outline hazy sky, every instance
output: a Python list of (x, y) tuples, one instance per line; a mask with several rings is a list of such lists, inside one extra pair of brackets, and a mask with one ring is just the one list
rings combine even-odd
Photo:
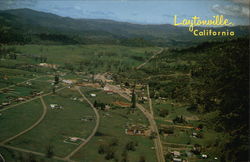
[(202, 18), (206, 19), (210, 18), (215, 15), (222, 14), (228, 18), (233, 22), (238, 25), (249, 24), (249, 0), (94, 0), (90, 1), (84, 0), (0, 0), (0, 9), (27, 8), (53, 13), (62, 16), (77, 18), (111, 19), (113, 20), (144, 24), (173, 24), (173, 16), (176, 15), (181, 19), (186, 18), (190, 18), (193, 16), (198, 16)]

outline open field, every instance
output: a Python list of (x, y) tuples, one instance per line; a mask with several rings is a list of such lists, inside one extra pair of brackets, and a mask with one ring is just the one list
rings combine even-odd
[[(53, 87), (51, 84), (53, 81), (53, 76), (37, 76), (39, 77), (34, 77), (30, 79), (25, 79), (20, 80), (14, 84), (10, 85), (11, 86), (3, 87), (1, 90), (1, 92), (5, 92), (0, 96), (0, 103), (7, 102), (12, 99), (11, 104), (18, 103), (23, 100), (26, 100), (32, 96), (36, 93), (40, 93), (42, 94), (51, 92)], [(17, 99), (20, 98), (20, 100)]]
[(157, 51), (159, 48), (151, 47), (140, 48), (136, 47), (130, 47), (111, 45), (68, 45), (60, 46), (52, 45), (48, 46), (44, 45), (25, 45), (23, 46), (9, 46), (13, 47), (22, 54), (20, 57), (21, 59), (25, 54), (25, 61), (33, 64), (38, 62), (35, 61), (35, 57), (39, 57), (41, 56), (47, 58), (47, 63), (53, 64), (57, 64), (61, 66), (67, 66), (67, 68), (72, 68), (84, 71), (89, 71), (96, 72), (100, 71), (104, 72), (109, 71), (117, 71), (118, 69), (122, 70), (126, 70), (126, 68), (131, 68), (137, 66), (152, 56), (153, 52)]
[[(15, 135), (24, 130), (28, 130), (5, 143), (5, 147), (0, 148), (2, 154), (8, 159), (30, 158), (43, 159), (47, 161), (57, 161), (43, 157), (48, 151), (48, 147), (52, 148), (54, 156), (63, 158), (67, 156), (82, 143), (91, 133), (95, 125), (95, 115), (92, 109), (74, 88), (68, 89), (68, 88), (54, 94), (45, 95), (52, 92), (54, 77), (56, 73), (60, 73), (60, 80), (67, 79), (77, 80), (81, 82), (91, 81), (91, 72), (126, 70), (124, 69), (135, 67), (152, 56), (152, 51), (156, 51), (158, 48), (144, 48), (117, 46), (96, 45), (54, 46), (27, 45), (23, 46), (14, 46), (20, 52), (16, 60), (8, 59), (1, 59), (0, 66), (1, 73), (0, 78), (0, 87), (3, 92), (0, 96), (0, 102), (11, 102), (10, 109), (4, 109), (0, 117), (4, 132), (0, 138), (2, 140)], [(101, 124), (95, 136), (86, 144), (87, 152), (84, 145), (72, 158), (82, 160), (82, 151), (90, 155), (97, 155), (88, 157), (90, 161), (96, 156), (95, 160), (104, 159), (104, 155), (100, 155), (96, 150), (90, 150), (87, 148), (95, 148), (100, 146), (93, 142), (99, 139), (99, 135), (105, 134), (102, 143), (107, 144), (114, 139), (118, 139), (117, 152), (116, 151), (117, 158), (122, 159), (124, 148), (130, 141), (136, 144), (136, 151), (127, 151), (129, 161), (138, 161), (141, 155), (149, 161), (156, 161), (156, 159), (153, 141), (147, 136), (133, 136), (124, 134), (127, 124), (148, 125), (147, 121), (143, 114), (137, 110), (131, 114), (130, 107), (130, 103), (123, 98), (116, 94), (104, 92), (103, 90), (87, 87), (85, 87), (81, 90), (92, 103), (96, 101), (105, 104), (110, 105), (111, 109), (106, 111), (100, 110)], [(40, 122), (29, 129), (32, 124), (36, 123), (38, 119), (42, 114), (42, 105), (39, 99), (28, 101), (37, 96), (31, 96), (35, 92), (42, 92), (45, 96), (42, 97), (46, 105), (45, 117)], [(42, 56), (47, 58), (47, 63), (52, 64), (60, 65), (56, 72), (51, 68), (37, 66), (40, 62), (38, 58)], [(52, 109), (51, 104), (57, 104), (59, 108)], [(30, 96), (32, 98), (26, 98), (24, 104), (22, 98)], [(73, 69), (68, 67), (69, 64), (73, 64)], [(92, 92), (96, 94), (96, 97), (91, 97)], [(63, 83), (59, 83), (58, 88), (62, 87)], [(22, 101), (16, 101), (18, 98)], [(21, 104), (16, 107), (15, 104)], [(7, 128), (13, 128), (8, 131)], [(84, 72), (78, 73), (79, 70)], [(28, 119), (27, 121), (21, 118)]]
[[(22, 65), (17, 63), (17, 69), (11, 69), (7, 66), (9, 62), (14, 62), (18, 63), (18, 60), (1, 60), (3, 63), (0, 68), (3, 72), (0, 82), (0, 88), (8, 85), (8, 90), (1, 94), (0, 101), (3, 102), (7, 100), (11, 97), (15, 98), (28, 96), (35, 92), (43, 91), (43, 94), (52, 93), (42, 97), (45, 103), (47, 111), (44, 119), (35, 127), (14, 139), (7, 142), (5, 146), (9, 146), (9, 148), (0, 148), (7, 157), (20, 156), (20, 153), (9, 153), (11, 149), (16, 150), (12, 152), (23, 152), (23, 156), (30, 157), (29, 153), (25, 153), (25, 150), (33, 152), (35, 157), (49, 161), (54, 161), (44, 158), (51, 148), (55, 158), (65, 160), (73, 159), (72, 160), (88, 162), (97, 161), (120, 161), (126, 159), (129, 161), (134, 162), (144, 159), (151, 162), (157, 161), (159, 144), (155, 144), (151, 133), (138, 135), (126, 133), (129, 127), (133, 125), (138, 128), (131, 130), (141, 130), (140, 126), (149, 130), (149, 124), (147, 119), (144, 115), (149, 116), (151, 120), (156, 122), (154, 132), (160, 131), (156, 138), (162, 143), (164, 154), (167, 155), (174, 151), (180, 151), (181, 158), (196, 161), (200, 160), (200, 157), (194, 155), (191, 151), (196, 144), (202, 145), (202, 152), (210, 156), (214, 156), (210, 151), (205, 149), (208, 146), (214, 141), (214, 135), (220, 136), (206, 127), (198, 114), (188, 110), (189, 106), (176, 100), (172, 100), (164, 96), (171, 92), (176, 92), (177, 97), (179, 92), (170, 88), (176, 87), (175, 81), (181, 82), (189, 77), (185, 71), (174, 71), (164, 80), (164, 76), (158, 76), (162, 80), (159, 85), (152, 82), (147, 84), (139, 83), (135, 89), (139, 104), (144, 107), (142, 110), (144, 114), (138, 109), (132, 111), (131, 102), (120, 96), (120, 92), (126, 95), (133, 90), (136, 79), (129, 80), (125, 78), (122, 82), (117, 74), (129, 68), (142, 67), (142, 69), (149, 65), (144, 64), (152, 55), (149, 51), (154, 51), (158, 48), (134, 48), (119, 46), (89, 45), (59, 46), (26, 45), (24, 46), (15, 46), (20, 53), (19, 58), (21, 63), (25, 62), (35, 65), (36, 71), (29, 69), (21, 70)], [(35, 118), (28, 118), (31, 125), (36, 122), (35, 117), (38, 119), (42, 109), (38, 111), (33, 108), (41, 107), (41, 103), (34, 105), (35, 100), (22, 105), (28, 110), (24, 112)], [(47, 57), (47, 63), (59, 65), (56, 70), (44, 67), (37, 66), (40, 62), (36, 60), (36, 57)], [(60, 87), (64, 86), (67, 88), (52, 95), (53, 82), (57, 73), (61, 81), (58, 85)], [(187, 62), (178, 61), (169, 65), (171, 69), (177, 66), (185, 66)], [(15, 129), (8, 131), (14, 135), (25, 129)], [(3, 115), (12, 110), (18, 110), (18, 106), (8, 110), (4, 111)], [(84, 86), (79, 88), (86, 97), (79, 95), (78, 86)], [(65, 83), (66, 80), (76, 82), (75, 84)], [(98, 113), (100, 117), (100, 126), (97, 119)], [(3, 140), (10, 136), (8, 134), (3, 136)], [(130, 75), (137, 75), (143, 78), (145, 77), (135, 73)], [(94, 114), (94, 106), (98, 112)], [(196, 130), (201, 124), (203, 128)], [(106, 83), (108, 90), (103, 88)], [(166, 84), (168, 89), (162, 89)], [(152, 102), (152, 109), (148, 104)], [(166, 161), (173, 158), (166, 157)], [(154, 81), (155, 78), (146, 78)], [(150, 95), (153, 100), (148, 100)], [(26, 106), (29, 104), (33, 104), (33, 106)], [(86, 145), (81, 146), (87, 141)], [(5, 123), (10, 122), (6, 120)]]
[(0, 112), (0, 125), (1, 131), (0, 138), (0, 142), (18, 133), (32, 125), (38, 119), (42, 113), (42, 107), (41, 103), (39, 99), (37, 99), (28, 103), (22, 104), (18, 106), (12, 108), (2, 112)]
[[(109, 147), (114, 153), (114, 159), (120, 160), (124, 158), (123, 153), (126, 152), (129, 161), (138, 161), (140, 158), (140, 156), (144, 156), (147, 161), (156, 161), (155, 150), (152, 149), (153, 145), (153, 141), (149, 137), (141, 136), (133, 136), (125, 134), (125, 129), (127, 124), (138, 124), (149, 125), (146, 119), (141, 112), (137, 110), (133, 113), (129, 112), (129, 108), (118, 108), (114, 106), (111, 106), (111, 109), (106, 111), (102, 110), (99, 111), (100, 117), (100, 126), (96, 134), (90, 142), (76, 154), (71, 159), (78, 160), (82, 159), (87, 162), (98, 161), (109, 161), (105, 159), (105, 154), (98, 153), (98, 148), (99, 150), (100, 145), (109, 145), (112, 141), (117, 140), (117, 145)], [(119, 100), (125, 102), (123, 98), (115, 94), (111, 95), (107, 95), (103, 91), (87, 87), (83, 87), (83, 91), (88, 98), (92, 101), (97, 100), (100, 102), (104, 102), (107, 104), (111, 104), (115, 101)], [(133, 141), (139, 144), (137, 145), (135, 151), (126, 151), (125, 146), (129, 141)], [(93, 93), (97, 94), (96, 98), (89, 95), (89, 93)]]
[(26, 80), (30, 79), (34, 77), (32, 73), (22, 70), (14, 69), (4, 68), (0, 68), (0, 89), (5, 88), (14, 84), (25, 81)]
[[(46, 153), (46, 148), (49, 146), (53, 147), (55, 155), (61, 156), (65, 156), (69, 153), (80, 143), (89, 135), (95, 124), (94, 118), (94, 114), (90, 107), (85, 103), (79, 101), (75, 101), (70, 98), (73, 97), (81, 98), (77, 91), (67, 89), (59, 92), (55, 95), (51, 95), (44, 97), (44, 99), (48, 109), (48, 113), (46, 115), (44, 120), (36, 127), (29, 132), (8, 143), (9, 145), (13, 146), (27, 149), (39, 152)], [(56, 109), (52, 109), (50, 104), (59, 104), (63, 108)], [(80, 139), (76, 141), (78, 142), (66, 141), (71, 137), (76, 137)], [(84, 121), (83, 118), (89, 118), (94, 119), (91, 121)]]
[(38, 161), (55, 162), (61, 162), (63, 161), (59, 160), (43, 157), (28, 153), (21, 152), (10, 149), (4, 147), (0, 147), (0, 151), (2, 155), (3, 155), (6, 162), (11, 161), (30, 161), (34, 160)]
[[(112, 104), (117, 101), (118, 101), (130, 104), (130, 103), (126, 102), (128, 101), (118, 95), (113, 93), (109, 94), (108, 94), (102, 90), (94, 88), (88, 87), (84, 87), (82, 88), (83, 92), (89, 100), (93, 103), (95, 102), (93, 101), (97, 101), (107, 104)], [(95, 94), (96, 95), (95, 97), (91, 97), (91, 94)]]
[(100, 126), (96, 134), (90, 142), (75, 155), (72, 159), (77, 160), (81, 159), (87, 162), (98, 161), (109, 161), (105, 159), (105, 154), (98, 154), (98, 150), (101, 144), (108, 145), (115, 139), (118, 141), (116, 146), (111, 147), (115, 154), (114, 158), (120, 160), (123, 158), (122, 155), (125, 150), (126, 144), (131, 141), (138, 143), (135, 151), (127, 151), (127, 156), (130, 161), (139, 161), (140, 156), (144, 156), (146, 160), (152, 162), (156, 161), (155, 150), (152, 149), (153, 145), (153, 141), (148, 138), (150, 137), (138, 136), (131, 136), (125, 134), (125, 127), (128, 122), (135, 123), (142, 123), (146, 121), (145, 120), (141, 114), (141, 112), (136, 112), (132, 114), (127, 115), (127, 110), (123, 109), (114, 109), (116, 110), (111, 110), (107, 112), (100, 112), (101, 119)]
[(162, 117), (162, 120), (169, 121), (167, 120), (172, 120), (177, 116), (178, 116), (182, 115), (186, 120), (191, 121), (198, 121), (199, 119), (199, 117), (197, 113), (188, 111), (187, 108), (190, 106), (174, 105), (172, 101), (159, 101), (153, 100), (153, 104), (152, 102), (154, 108), (154, 112), (158, 118), (161, 118), (160, 116), (161, 110), (165, 110), (169, 113), (164, 118)]

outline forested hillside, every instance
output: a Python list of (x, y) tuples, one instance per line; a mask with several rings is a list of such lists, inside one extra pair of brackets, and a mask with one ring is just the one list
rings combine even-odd
[[(29, 9), (16, 9), (10, 10), (0, 11), (0, 35), (1, 33), (0, 43), (11, 44), (62, 44), (116, 44), (128, 46), (180, 46), (190, 46), (204, 41), (221, 38), (222, 37), (196, 37), (185, 27), (177, 27), (169, 24), (159, 25), (148, 25), (134, 24), (123, 22), (118, 22), (110, 20), (90, 19), (74, 19), (67, 17), (61, 17), (50, 13), (40, 12)], [(236, 26), (231, 29), (235, 32), (237, 37), (240, 37), (248, 35), (248, 27), (244, 26)], [(222, 27), (214, 30), (225, 30), (226, 28)]]
[(208, 127), (224, 135), (214, 138), (214, 142), (206, 146), (206, 150), (218, 154), (223, 161), (247, 161), (248, 155), (248, 136), (249, 132), (248, 128), (249, 94), (249, 39), (235, 39), (237, 40), (207, 43), (185, 49), (174, 49), (166, 50), (145, 66), (139, 70), (134, 69), (129, 72), (120, 72), (118, 76), (115, 76), (118, 82), (143, 83), (149, 84), (151, 91), (151, 98), (158, 98), (163, 97), (175, 102), (189, 105), (188, 111), (192, 112), (199, 113), (204, 124)]

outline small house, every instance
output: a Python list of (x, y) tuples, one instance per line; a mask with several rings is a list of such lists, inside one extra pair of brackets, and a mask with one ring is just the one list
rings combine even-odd
[(174, 151), (171, 153), (175, 156), (173, 157), (180, 157), (181, 155), (179, 151)]
[(61, 109), (63, 107), (58, 105), (59, 104), (50, 104), (50, 107), (53, 109)]
[(107, 86), (106, 85), (103, 89), (104, 91), (110, 94), (114, 92)]
[(178, 158), (173, 158), (173, 161), (176, 162), (182, 162), (182, 159)]
[(91, 97), (96, 97), (96, 94), (90, 94)]
[(209, 158), (208, 157), (206, 154), (202, 154), (202, 158), (205, 159)]
[(72, 142), (75, 142), (79, 139), (76, 137), (71, 137), (68, 139)]
[(145, 126), (141, 125), (129, 125), (125, 130), (125, 134), (132, 135), (134, 135), (145, 136), (150, 134), (150, 130)]
[(25, 99), (21, 97), (20, 97), (16, 100), (21, 101), (25, 101)]
[(108, 105), (105, 105), (105, 110), (110, 110), (112, 108)]
[(4, 102), (3, 101), (2, 106), (6, 106), (10, 105), (10, 102)]
[(62, 80), (63, 83), (68, 84), (72, 84), (75, 83), (71, 80)]
[(196, 138), (197, 138), (197, 136), (198, 134), (194, 132), (193, 134), (192, 132), (192, 136)]

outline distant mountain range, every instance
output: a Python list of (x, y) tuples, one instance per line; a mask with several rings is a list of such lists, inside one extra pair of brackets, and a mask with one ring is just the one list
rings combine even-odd
[[(72, 43), (83, 43), (87, 44), (92, 43), (101, 43), (133, 45), (133, 44), (144, 45), (161, 45), (166, 46), (185, 45), (206, 40), (217, 39), (214, 37), (196, 37), (185, 27), (177, 27), (169, 24), (161, 25), (146, 25), (134, 24), (109, 20), (97, 19), (75, 19), (67, 17), (62, 17), (54, 14), (36, 11), (29, 9), (15, 9), (9, 10), (0, 11), (0, 35), (6, 35), (5, 38), (0, 39), (1, 42), (6, 43), (4, 39), (11, 39), (7, 41), (7, 43), (14, 40), (10, 33), (14, 33), (19, 36), (22, 34), (26, 38), (20, 38), (20, 39), (29, 43), (44, 42), (50, 43), (53, 42), (61, 42), (69, 44)], [(248, 35), (249, 31), (249, 27), (245, 26), (238, 26), (230, 28), (235, 32), (237, 36), (242, 37)], [(222, 30), (226, 27), (221, 28), (217, 28), (214, 30)], [(9, 36), (5, 34), (9, 32)], [(14, 42), (19, 42), (15, 40)]]

